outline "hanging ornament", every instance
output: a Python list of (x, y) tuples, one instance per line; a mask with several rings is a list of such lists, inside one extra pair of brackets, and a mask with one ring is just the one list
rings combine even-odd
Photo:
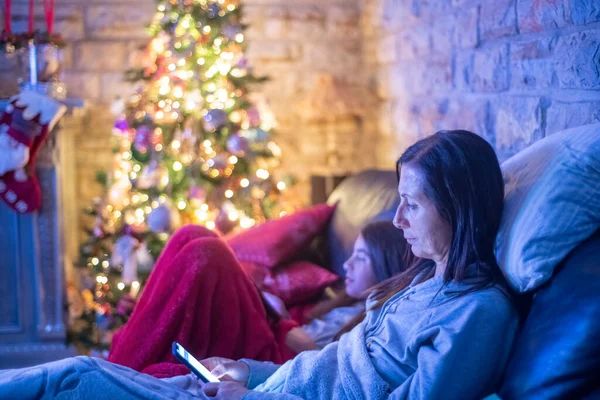
[(129, 124), (127, 120), (124, 115), (121, 115), (115, 122), (114, 126), (113, 127), (113, 134), (119, 136), (125, 136), (125, 137), (129, 136)]
[(220, 209), (218, 214), (215, 220), (215, 225), (220, 232), (224, 235), (230, 232), (237, 225), (237, 221), (230, 219), (230, 215), (225, 209)]
[(152, 270), (155, 261), (149, 251), (148, 246), (146, 242), (142, 242), (136, 251), (136, 261), (138, 266), (138, 270), (142, 272), (148, 272)]
[(134, 139), (134, 143), (133, 143), (135, 150), (143, 154), (145, 154), (152, 145), (153, 137), (153, 132), (150, 127), (146, 125), (142, 125), (136, 129)]
[(227, 121), (227, 115), (225, 111), (218, 109), (213, 109), (208, 112), (204, 117), (203, 122), (204, 120), (204, 129), (207, 131), (214, 131), (226, 125)]
[(238, 24), (235, 23), (231, 24), (227, 24), (222, 30), (224, 36), (230, 41), (234, 41), (236, 36), (240, 33), (242, 33), (242, 29), (240, 25)]
[(246, 111), (248, 120), (250, 127), (259, 127), (261, 123), (260, 113), (258, 108), (254, 106), (252, 106)]
[(222, 175), (224, 171), (228, 166), (228, 155), (224, 154), (220, 153), (222, 154), (218, 154), (214, 157), (208, 160), (206, 163), (211, 169), (218, 171), (218, 175)]
[(220, 8), (217, 3), (212, 3), (208, 6), (207, 13), (208, 17), (211, 19), (212, 19), (219, 15)]
[(124, 235), (116, 240), (111, 258), (111, 265), (114, 267), (122, 266), (122, 282), (128, 285), (137, 280), (137, 265), (135, 251), (141, 243), (136, 238), (131, 235)]
[(159, 206), (153, 210), (150, 214), (147, 219), (147, 223), (148, 227), (152, 232), (157, 233), (169, 233), (175, 230), (180, 224), (180, 220), (179, 213), (167, 204), (166, 203)]
[(231, 135), (227, 141), (227, 150), (231, 153), (235, 155), (240, 157), (244, 155), (249, 149), (249, 143), (247, 138), (243, 137), (236, 133), (236, 134)]
[(102, 225), (102, 217), (100, 213), (96, 216), (96, 218), (95, 225), (93, 229), (93, 233), (94, 237), (99, 239), (100, 238), (104, 237), (105, 233), (103, 228)]
[(197, 208), (206, 201), (206, 197), (207, 193), (205, 188), (201, 186), (196, 185), (192, 185), (189, 190), (188, 196), (193, 206)]
[(245, 138), (250, 142), (255, 144), (258, 143), (266, 143), (269, 139), (269, 133), (265, 131), (260, 128), (251, 128), (251, 129), (240, 131), (240, 135)]
[(169, 182), (169, 178), (167, 169), (161, 164), (160, 164), (155, 160), (151, 160), (142, 170), (137, 180), (136, 184), (137, 188), (145, 190), (152, 188), (157, 188), (160, 190), (164, 189)]

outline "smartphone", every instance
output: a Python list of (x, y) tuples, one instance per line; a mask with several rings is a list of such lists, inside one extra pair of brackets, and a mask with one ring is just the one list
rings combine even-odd
[(172, 351), (175, 357), (188, 367), (195, 375), (205, 383), (212, 382), (220, 382), (220, 380), (216, 377), (183, 347), (183, 346), (176, 342), (172, 342)]

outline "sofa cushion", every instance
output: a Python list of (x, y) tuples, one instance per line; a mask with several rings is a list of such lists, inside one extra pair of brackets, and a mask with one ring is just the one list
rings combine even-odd
[(540, 286), (551, 277), (554, 269), (568, 253), (600, 227), (600, 123), (567, 130), (550, 136), (534, 144), (502, 164), (505, 186), (505, 208), (496, 242), (496, 254), (499, 264), (512, 287), (521, 292), (530, 291)]
[(305, 210), (301, 210), (278, 219), (268, 221), (260, 225), (241, 232), (227, 238), (227, 242), (234, 252), (240, 262), (254, 262), (269, 267), (274, 267), (278, 264), (289, 260), (309, 245), (312, 240), (325, 228), (330, 219), (335, 207), (334, 205), (321, 204)]
[(337, 203), (337, 207), (328, 228), (326, 242), (330, 269), (340, 276), (346, 276), (342, 264), (351, 256), (354, 243), (364, 225), (379, 216), (384, 216), (390, 221), (399, 202), (399, 196), (397, 192), (397, 180), (395, 171), (366, 170), (347, 178), (333, 191), (328, 200), (329, 205)]
[(534, 294), (531, 308), (515, 346), (499, 393), (502, 399), (558, 399), (595, 398), (592, 393), (598, 394), (600, 390), (598, 375), (600, 368), (600, 265), (600, 230), (580, 245), (561, 263), (552, 279)]
[(259, 290), (265, 291), (273, 294), (282, 299), (287, 306), (303, 304), (321, 294), (325, 288), (331, 285), (340, 279), (340, 277), (325, 269), (308, 261), (303, 260), (301, 261), (296, 261), (273, 268), (269, 268), (255, 263), (247, 262), (241, 262), (240, 264), (254, 282)]
[(295, 261), (288, 265), (280, 266), (274, 269), (269, 270), (263, 282), (263, 290), (276, 295), (283, 300), (287, 306), (295, 305), (307, 302), (323, 292), (324, 289), (340, 279), (340, 277), (329, 271), (315, 264), (305, 261)]

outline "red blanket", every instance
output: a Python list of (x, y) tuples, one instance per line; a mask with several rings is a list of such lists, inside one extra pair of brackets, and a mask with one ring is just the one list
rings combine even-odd
[(157, 377), (167, 377), (189, 373), (186, 367), (178, 363), (170, 351), (173, 340), (179, 342), (199, 360), (214, 356), (236, 359), (245, 358), (283, 363), (295, 355), (284, 344), (287, 331), (298, 324), (290, 321), (273, 324), (267, 320), (265, 309), (258, 292), (229, 247), (211, 231), (197, 226), (187, 226), (175, 233), (163, 251), (130, 319), (115, 335), (108, 360)]

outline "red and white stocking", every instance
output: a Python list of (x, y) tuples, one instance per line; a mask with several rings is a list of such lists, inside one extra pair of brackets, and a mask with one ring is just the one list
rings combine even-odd
[(51, 130), (66, 111), (66, 107), (59, 102), (49, 97), (33, 92), (23, 92), (12, 98), (0, 118), (0, 197), (14, 210), (21, 213), (30, 212), (37, 209), (41, 206), (41, 192), (35, 172), (35, 158), (39, 149)]

